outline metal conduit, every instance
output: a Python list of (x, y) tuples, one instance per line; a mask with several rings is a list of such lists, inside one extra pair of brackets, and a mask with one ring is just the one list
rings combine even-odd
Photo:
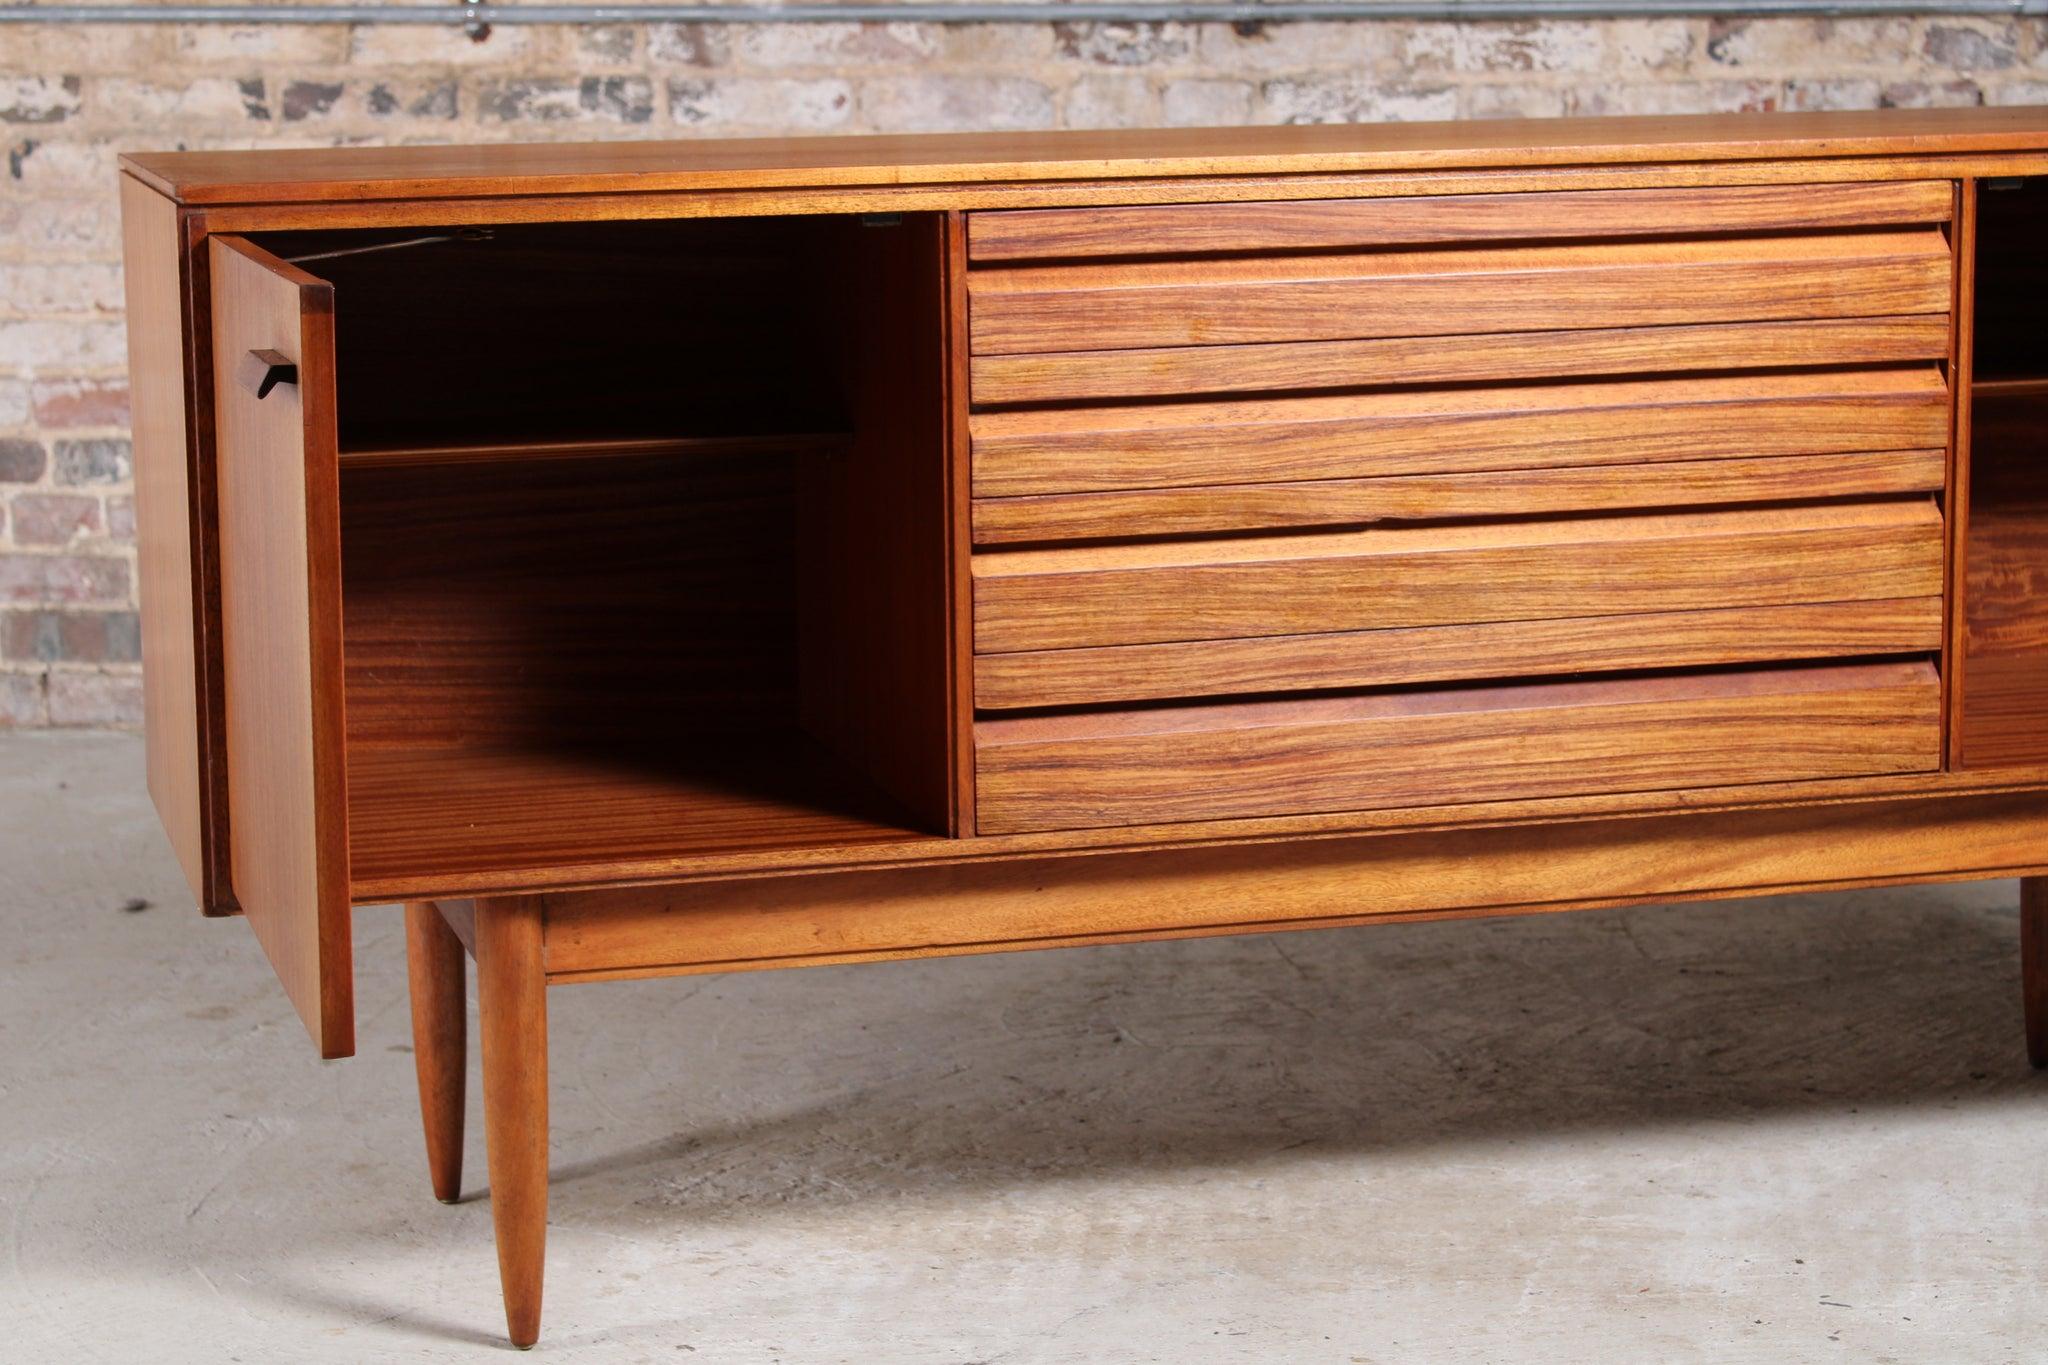
[(1205, 3), (1178, 0), (1079, 0), (1075, 3), (1007, 3), (1002, 0), (894, 0), (841, 4), (499, 4), (484, 0), (449, 4), (60, 4), (0, 5), (0, 23), (57, 24), (330, 24), (459, 26), (480, 37), (492, 25), (586, 25), (636, 23), (766, 24), (835, 22), (1006, 23), (1265, 23), (1297, 21), (1600, 18), (1739, 16), (1861, 17), (1895, 15), (2048, 16), (2048, 0), (1354, 0), (1276, 0), (1272, 3)]

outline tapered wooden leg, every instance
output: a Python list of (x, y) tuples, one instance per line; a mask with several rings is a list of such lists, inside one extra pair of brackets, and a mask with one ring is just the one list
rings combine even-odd
[(408, 969), (416, 1069), (430, 1178), (435, 1196), (446, 1204), (459, 1199), (463, 1146), (466, 1060), (465, 950), (434, 902), (416, 902), (405, 905)]
[(2022, 879), (2021, 950), (2026, 1034), (2030, 1060), (2035, 1068), (2048, 1068), (2048, 876)]
[(537, 1340), (541, 1312), (548, 1176), (548, 1112), (546, 1014), (539, 901), (529, 898), (480, 899), (476, 904), (475, 938), (489, 1183), (508, 1330), (513, 1345), (529, 1348)]

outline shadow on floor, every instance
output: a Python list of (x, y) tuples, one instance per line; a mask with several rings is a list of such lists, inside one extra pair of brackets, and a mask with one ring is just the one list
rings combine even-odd
[[(2048, 1081), (2029, 1070), (2023, 1048), (2012, 884), (1990, 883), (1487, 921), (1410, 925), (788, 973), (800, 993), (765, 978), (731, 978), (671, 1012), (659, 1000), (676, 982), (639, 983), (647, 1024), (623, 1043), (618, 1019), (581, 1018), (571, 991), (551, 993), (560, 1027), (590, 1032), (589, 1051), (621, 1045), (674, 1076), (672, 1087), (597, 1082), (592, 1099), (633, 1128), (668, 1127), (669, 1136), (605, 1147), (610, 1124), (573, 1114), (573, 1057), (557, 1060), (556, 1184), (564, 1206), (647, 1204), (625, 1187), (657, 1183), (659, 1200), (691, 1220), (854, 1200), (1269, 1159), (1283, 1153), (1379, 1155), (1637, 1128), (1913, 1106), (2048, 1101)], [(781, 1060), (796, 1077), (665, 1045), (713, 1026), (731, 1052)]]
[[(1118, 1204), (1117, 1182), (1180, 1181), (1195, 1200), (1208, 1180), (1258, 1177), (1300, 1160), (1349, 1163), (1329, 1179), (1350, 1188), (1383, 1164), (1488, 1189), (1482, 1170), (1547, 1141), (1698, 1130), (1706, 1143), (1744, 1143), (1760, 1126), (1881, 1111), (2048, 1105), (2048, 1078), (2029, 1069), (2020, 1032), (2015, 897), (2010, 882), (1456, 923), (1422, 924), (624, 984), (551, 992), (556, 1228), (634, 1237), (765, 1236), (812, 1221), (812, 1238), (900, 1225), (950, 1229), (946, 1239), (1002, 1238), (1003, 1196), (1057, 1182), (1077, 1184), (1063, 1209)], [(468, 1210), (434, 1210), (417, 1148), (389, 1156), (417, 1177), (408, 1202), (388, 1196), (312, 1227), (250, 1226), (241, 1251), (276, 1261), (276, 1283), (246, 1290), (291, 1308), (365, 1320), (394, 1339), (493, 1342), (416, 1304), (357, 1298), (316, 1272), (331, 1248), (361, 1256), (402, 1225), (475, 1240), (489, 1219), (473, 1071)], [(495, 1286), (476, 1284), (474, 1310), (495, 1302)]]

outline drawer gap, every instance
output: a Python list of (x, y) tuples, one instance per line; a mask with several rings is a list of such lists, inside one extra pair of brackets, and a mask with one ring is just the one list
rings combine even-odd
[(1450, 677), (1403, 684), (1282, 688), (1239, 692), (1188, 694), (1111, 702), (1100, 701), (1013, 708), (977, 708), (975, 720), (999, 723), (1044, 718), (1168, 711), (1190, 708), (1284, 705), (1290, 703), (1378, 697), (1395, 698), (1413, 695), (1451, 697), (1460, 694), (1499, 694), (1503, 689), (1534, 688), (1689, 679), (1733, 679), (1751, 675), (1798, 672), (1818, 668), (1875, 665), (1925, 665), (1939, 674), (1939, 652), (1934, 648), (1863, 654), (1819, 654), (1779, 659), (1662, 667), (1504, 674), (1465, 678)]

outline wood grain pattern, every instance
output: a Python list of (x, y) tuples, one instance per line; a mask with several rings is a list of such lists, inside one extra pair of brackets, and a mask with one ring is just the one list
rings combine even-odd
[(968, 372), (965, 215), (955, 210), (946, 214), (945, 253), (947, 377), (945, 391), (948, 588), (950, 755), (955, 805), (952, 832), (970, 836), (975, 830), (972, 744), (974, 659), (971, 625), (973, 536), (971, 526), (972, 456), (968, 419), (970, 392)]
[(727, 736), (684, 736), (632, 746), (537, 742), (524, 745), (374, 744), (354, 747), (349, 755), (354, 898), (363, 903), (467, 894), (477, 886), (574, 885), (651, 876), (683, 862), (764, 850), (845, 849), (930, 838), (932, 832), (814, 740), (794, 730), (753, 730)]
[[(1741, 783), (1702, 789), (1563, 795), (1504, 801), (1446, 801), (1440, 804), (1008, 835), (979, 834), (972, 840), (916, 833), (879, 841), (784, 845), (768, 842), (708, 852), (681, 850), (585, 863), (570, 871), (555, 866), (472, 869), (439, 873), (429, 883), (437, 897), (512, 895), (724, 878), (813, 874), (890, 867), (936, 867), (976, 861), (1059, 855), (1105, 856), (1118, 850), (1193, 849), (1225, 844), (1309, 842), (1357, 834), (1489, 828), (1516, 823), (1542, 825), (1596, 818), (1647, 817), (1669, 813), (1764, 809), (1912, 797), (1958, 801), (1994, 793), (2048, 792), (2048, 764), (1997, 769)], [(357, 906), (379, 905), (425, 893), (410, 877), (388, 885), (358, 880), (353, 893)]]
[(537, 1340), (541, 1316), (548, 1193), (548, 1047), (541, 905), (532, 899), (485, 899), (476, 905), (476, 955), (487, 1156), (492, 1213), (509, 1339), (515, 1347), (529, 1347)]
[(2048, 446), (2048, 398), (1980, 398), (1974, 405), (1968, 520), (1961, 573), (1962, 637), (1965, 665), (1958, 701), (1957, 741), (1961, 766), (1980, 767), (2048, 761), (2048, 463), (2040, 455)]
[(1745, 239), (1677, 239), (1619, 243), (1010, 268), (969, 273), (971, 344), (976, 355), (1012, 353), (1448, 335), (1947, 312), (1950, 305), (1951, 257), (1944, 233), (1931, 229)]
[(749, 455), (764, 456), (827, 454), (844, 450), (850, 437), (844, 432), (794, 432), (583, 440), (549, 440), (461, 443), (393, 443), (344, 446), (339, 453), (343, 466), (351, 470), (409, 468), (450, 465), (555, 462), (567, 460), (610, 460), (637, 457), (693, 458)]
[(1960, 766), (1977, 770), (2010, 766), (2027, 767), (2048, 762), (2048, 726), (2042, 718), (2048, 714), (2048, 682), (2044, 682), (2044, 661), (2041, 653), (1998, 655), (1979, 653), (1971, 655), (1957, 739), (1960, 747)]
[(1587, 239), (1696, 233), (1747, 233), (1947, 222), (1953, 214), (1953, 188), (1943, 181), (1893, 184), (1819, 184), (1799, 187), (1747, 186), (1699, 190), (1652, 190), (1423, 197), (1362, 201), (1291, 201), (1222, 205), (1103, 208), (1083, 212), (1028, 210), (974, 214), (969, 222), (969, 254), (976, 261), (1382, 248), (1523, 239)]
[(2005, 794), (1952, 799), (1908, 799), (1343, 839), (1291, 845), (1249, 844), (1187, 850), (1023, 859), (821, 876), (756, 878), (548, 895), (546, 961), (551, 980), (564, 981), (795, 966), (1438, 918), (1524, 913), (1951, 879), (1998, 877), (2048, 870), (2048, 808), (2038, 796)]
[(976, 705), (986, 710), (1040, 708), (1306, 690), (1398, 686), (1463, 679), (1563, 676), (1660, 668), (1691, 668), (1938, 651), (1941, 647), (1942, 599), (1930, 597), (1330, 633), (981, 655), (976, 662)]
[(191, 415), (188, 425), (190, 492), (193, 506), (191, 548), (194, 561), (200, 725), (199, 752), (202, 802), (205, 812), (208, 898), (202, 908), (208, 916), (239, 914), (232, 878), (232, 815), (229, 798), (221, 602), (218, 471), (210, 236), (203, 214), (188, 213), (183, 220), (185, 283), (187, 398)]
[(1587, 329), (1551, 332), (1084, 351), (972, 357), (973, 400), (979, 405), (1194, 396), (1208, 394), (1695, 372), (1828, 365), (1876, 365), (1942, 359), (1948, 350), (1949, 318), (1939, 315)]
[(1957, 182), (1957, 215), (1952, 231), (1956, 257), (1956, 305), (1951, 315), (1953, 357), (1949, 368), (1954, 414), (1951, 424), (1946, 488), (1943, 499), (1948, 534), (1945, 585), (1945, 643), (1941, 658), (1944, 728), (1944, 768), (1953, 770), (1961, 765), (1958, 716), (1965, 691), (1967, 659), (1963, 644), (1966, 616), (1964, 605), (1970, 500), (1970, 452), (1972, 444), (1972, 388), (1974, 377), (1977, 235), (1977, 186), (1965, 178)]
[(1951, 744), (1955, 765), (1968, 768), (2026, 765), (2048, 757), (2048, 459), (2048, 390), (2024, 381), (2048, 372), (2048, 342), (2043, 342), (2038, 311), (2048, 300), (2048, 273), (2042, 267), (2041, 228), (2048, 223), (2048, 181), (2031, 181), (2014, 188), (1994, 189), (1980, 183), (1965, 222), (1975, 229), (1973, 328), (1960, 546), (1955, 589), (1960, 667), (1954, 689)]
[(979, 828), (994, 833), (1427, 803), (1449, 799), (1484, 800), (1932, 770), (1940, 764), (1939, 686), (1932, 666), (1908, 663), (1334, 697), (986, 720), (976, 724)]
[(2048, 1068), (2048, 877), (2037, 876), (2023, 879), (2021, 885), (2021, 936), (2020, 953), (2022, 965), (2024, 1017), (2028, 1053), (2031, 1064), (2038, 1069)]
[(1247, 469), (1272, 482), (1947, 447), (1951, 417), (1946, 381), (1932, 366), (1909, 369), (1628, 381), (1114, 407), (986, 412), (973, 415), (974, 494), (977, 498), (1243, 483)]
[(820, 245), (821, 258), (833, 262), (826, 293), (834, 300), (835, 361), (854, 435), (840, 455), (806, 461), (799, 470), (797, 508), (798, 715), (804, 728), (858, 769), (932, 832), (952, 832), (955, 808), (949, 663), (951, 650), (948, 480), (945, 221), (936, 215), (917, 215), (885, 227), (849, 222), (831, 225)]
[(975, 638), (980, 653), (1748, 606), (1940, 595), (1943, 555), (1940, 514), (1929, 500), (1438, 527), (1409, 527), (1228, 540), (982, 553), (976, 558)]
[(743, 453), (676, 458), (658, 452), (607, 459), (599, 475), (584, 458), (342, 466), (348, 732), (351, 745), (538, 744), (661, 748), (677, 736), (792, 724), (797, 686), (796, 485), (805, 455), (765, 448)]
[(220, 561), (232, 880), (243, 911), (324, 1057), (350, 1056), (354, 1047), (347, 805), (344, 741), (339, 485), (334, 397), (333, 296), (327, 285), (239, 238), (214, 238), (210, 244), (215, 353), (230, 356), (257, 349), (276, 349), (297, 359), (301, 379), (258, 400), (234, 381), (231, 367), (217, 366), (215, 398)]
[(141, 630), (146, 773), (149, 791), (190, 889), (201, 906), (208, 904), (206, 794), (201, 780), (196, 608), (199, 592), (192, 548), (194, 517), (189, 484), (182, 237), (177, 206), (129, 176), (120, 181), (135, 484), (138, 591)]
[(1794, 158), (1819, 162), (1801, 167), (1804, 178), (1838, 180), (1841, 161), (1868, 155), (1903, 157), (2048, 150), (2048, 118), (2038, 108), (1990, 108), (1396, 123), (1269, 127), (686, 140), (449, 147), (360, 147), (134, 154), (122, 158), (122, 167), (166, 193), (190, 203), (282, 205), (412, 197), (562, 195), (925, 184), (959, 186), (995, 181), (1122, 180), (1213, 175), (1254, 176), (1423, 170), (1468, 171), (1568, 163), (1584, 167)]
[[(792, 839), (795, 846), (949, 831), (952, 810), (945, 318), (940, 220), (924, 216), (886, 226), (804, 220), (557, 227), (330, 258), (351, 317), (338, 336), (352, 400), (342, 479), (350, 761), (360, 810), (355, 866), (386, 886), (426, 871), (466, 877), (491, 858), (505, 876)], [(521, 345), (516, 363), (442, 402), (446, 361), (473, 332), (512, 331), (523, 309), (547, 313), (556, 330)], [(350, 249), (350, 238), (325, 233), (288, 244), (312, 255)], [(556, 803), (573, 799), (609, 818), (565, 822)], [(760, 764), (800, 763), (799, 772), (749, 772), (747, 754)]]
[[(893, 183), (700, 190), (622, 190), (610, 193), (470, 194), (314, 202), (241, 202), (196, 208), (193, 217), (212, 231), (241, 233), (307, 229), (444, 227), (530, 223), (711, 219), (766, 215), (964, 212), (1004, 209), (1267, 201), (1275, 199), (1380, 198), (1422, 195), (1813, 183), (1816, 167), (1811, 159), (1781, 158), (1758, 161), (1646, 162), (1627, 164), (1528, 165), (1490, 169), (1414, 168), (1376, 172), (1210, 173), (1181, 177), (1133, 176), (1117, 179)], [(1994, 147), (1975, 151), (1845, 155), (1826, 161), (1826, 179), (1832, 183), (2048, 174), (2048, 152)]]
[(974, 539), (982, 545), (1293, 529), (1397, 521), (1516, 516), (1941, 492), (1947, 463), (1946, 451), (1929, 450), (1643, 464), (1621, 473), (1608, 466), (1137, 490), (974, 500)]
[(436, 903), (416, 901), (405, 904), (408, 983), (415, 1064), (430, 1181), (436, 1199), (453, 1204), (460, 1199), (467, 1061), (466, 966), (464, 946)]

